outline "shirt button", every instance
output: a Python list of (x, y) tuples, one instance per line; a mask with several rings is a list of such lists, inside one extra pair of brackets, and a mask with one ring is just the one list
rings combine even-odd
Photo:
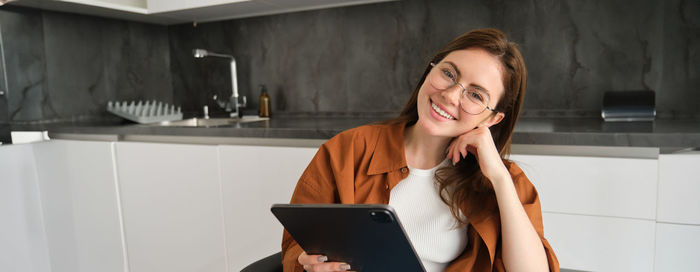
[(409, 170), (405, 167), (401, 168), (401, 170), (402, 173), (407, 173), (408, 171)]
[(389, 188), (389, 184), (387, 184), (389, 183), (385, 184), (385, 189), (388, 190)]

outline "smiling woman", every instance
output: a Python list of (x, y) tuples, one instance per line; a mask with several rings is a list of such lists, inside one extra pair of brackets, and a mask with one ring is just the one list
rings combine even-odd
[[(543, 232), (539, 200), (536, 190), (518, 166), (507, 159), (511, 137), (524, 97), (527, 73), (523, 59), (515, 43), (509, 42), (503, 33), (494, 29), (480, 29), (465, 33), (449, 43), (427, 64), (421, 80), (399, 117), (382, 123), (364, 126), (343, 132), (323, 144), (297, 184), (291, 203), (389, 204), (395, 209), (426, 271), (559, 271), (558, 261)], [(334, 261), (328, 262), (327, 256), (307, 254), (285, 230), (282, 245), (284, 271), (343, 271), (352, 269), (350, 263)]]

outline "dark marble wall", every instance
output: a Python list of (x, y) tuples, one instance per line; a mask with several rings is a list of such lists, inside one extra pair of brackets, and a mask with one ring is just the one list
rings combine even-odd
[(7, 83), (8, 89), (5, 97), (8, 103), (7, 113), (10, 120), (36, 120), (55, 117), (46, 103), (44, 98), (48, 96), (46, 77), (46, 60), (44, 48), (42, 15), (40, 11), (23, 9), (21, 10), (0, 10), (0, 22), (3, 26), (2, 31), (4, 41), (5, 61), (7, 72)]
[(659, 89), (666, 92), (657, 94), (657, 101), (668, 106), (667, 110), (679, 115), (687, 113), (694, 113), (697, 117), (700, 112), (700, 1), (694, 0), (667, 0), (662, 7), (664, 15), (663, 36), (659, 38), (664, 41), (663, 57), (659, 61), (663, 67)]
[(230, 79), (227, 60), (213, 58), (195, 59), (190, 52), (195, 47), (234, 55), (238, 60), (240, 93), (249, 97), (248, 115), (256, 112), (260, 84), (266, 84), (272, 98), (274, 115), (338, 115), (371, 116), (395, 114), (407, 100), (428, 60), (440, 47), (459, 34), (474, 28), (498, 27), (520, 44), (529, 69), (529, 85), (524, 112), (526, 116), (598, 116), (603, 93), (609, 90), (656, 90), (658, 112), (661, 117), (700, 117), (700, 2), (687, 0), (544, 1), (440, 0), (403, 0), (394, 2), (328, 9), (199, 24), (186, 24), (167, 27), (112, 19), (6, 6), (0, 7), (0, 27), (5, 55), (5, 71), (0, 70), (0, 87), (7, 93), (0, 97), (0, 131), (7, 123), (40, 120), (68, 120), (105, 114), (105, 101), (151, 99), (183, 105), (184, 110), (200, 112), (203, 105), (208, 105), (213, 112), (217, 111), (211, 96), (227, 97), (230, 93)]
[(609, 90), (655, 90), (657, 95), (657, 109), (660, 117), (700, 117), (700, 2), (687, 0), (541, 1), (520, 1), (404, 0), (395, 2), (329, 9), (193, 25), (189, 24), (169, 27), (174, 99), (187, 109), (198, 110), (204, 105), (215, 106), (210, 97), (214, 94), (227, 95), (231, 92), (226, 61), (213, 59), (193, 59), (190, 50), (198, 47), (234, 55), (238, 62), (239, 91), (250, 98), (248, 113), (254, 113), (257, 106), (258, 84), (266, 84), (273, 100), (273, 114), (332, 114), (377, 115), (397, 112), (407, 100), (427, 62), (440, 47), (456, 36), (471, 29), (483, 27), (498, 27), (520, 44), (529, 69), (529, 85), (524, 110), (525, 116), (599, 116), (603, 93)]
[(106, 103), (110, 100), (125, 100), (154, 99), (172, 103), (173, 97), (167, 27), (161, 26), (88, 16), (23, 8), (3, 7), (0, 11), (0, 21), (3, 35), (8, 88), (5, 96), (7, 107), (5, 111), (10, 122), (41, 120), (66, 120), (95, 117), (105, 114)]

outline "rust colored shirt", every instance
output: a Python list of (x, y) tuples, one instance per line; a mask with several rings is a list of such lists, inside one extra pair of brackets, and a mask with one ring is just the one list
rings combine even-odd
[[(407, 176), (409, 171), (404, 155), (404, 134), (405, 124), (384, 125), (380, 124), (372, 124), (344, 131), (324, 143), (300, 178), (291, 199), (290, 203), (332, 203), (355, 204), (388, 204), (391, 189)], [(461, 255), (451, 262), (446, 271), (505, 271), (501, 254), (500, 217), (497, 211), (470, 214), (467, 230), (468, 240), (467, 247)], [(551, 271), (559, 271), (559, 264), (552, 248), (544, 237), (540, 204), (537, 192), (523, 172), (515, 163), (506, 162), (520, 200), (543, 244)], [(285, 230), (283, 234), (282, 248), (284, 272), (294, 271), (299, 272), (304, 270), (296, 259), (304, 251)]]

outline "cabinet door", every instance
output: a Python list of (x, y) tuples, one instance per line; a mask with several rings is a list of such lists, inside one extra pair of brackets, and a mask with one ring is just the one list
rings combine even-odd
[(137, 272), (168, 271), (168, 272), (213, 272), (226, 270), (225, 240), (223, 223), (221, 193), (216, 146), (163, 144), (119, 142), (116, 146), (117, 163), (120, 194), (122, 204), (127, 251), (130, 271)]
[[(240, 2), (247, 2), (250, 0), (147, 0), (147, 4), (149, 12), (152, 13), (170, 12), (174, 11), (200, 8), (210, 6), (215, 6), (224, 4), (228, 4)], [(250, 6), (249, 5), (239, 5), (239, 8)]]
[(700, 258), (698, 258), (698, 252), (700, 252), (700, 225), (682, 225), (658, 223), (656, 235), (656, 254), (655, 271), (700, 271)]
[(34, 156), (32, 152), (32, 145), (26, 144), (22, 145), (6, 145), (0, 146), (0, 271), (45, 272), (50, 272), (49, 257), (42, 218), (39, 192), (37, 183)]
[(271, 205), (275, 203), (288, 203), (290, 199), (298, 179), (316, 152), (317, 148), (272, 147), (256, 146), (220, 146), (220, 157), (225, 210), (227, 246), (229, 254), (230, 271), (239, 271), (249, 263), (281, 250), (280, 246), (283, 228), (270, 211)]
[(113, 144), (108, 142), (72, 141), (57, 140), (34, 144), (34, 154), (36, 158), (37, 169), (50, 256), (52, 272), (125, 271), (125, 257), (117, 194), (113, 155)]
[(661, 155), (659, 157), (659, 178), (658, 221), (665, 222), (700, 225), (700, 198), (697, 196), (700, 191), (700, 152), (686, 152), (688, 153)]
[(658, 164), (656, 159), (611, 158), (599, 157), (556, 156), (532, 155), (514, 155), (510, 156), (524, 171), (539, 192), (543, 211), (576, 214), (611, 216), (654, 220), (656, 216), (656, 209)]
[[(644, 220), (608, 217), (543, 213), (544, 230), (547, 238), (556, 253), (562, 268), (589, 271), (653, 271), (654, 263), (654, 248), (655, 222), (650, 220)], [(662, 271), (677, 271), (675, 270), (658, 270)]]

